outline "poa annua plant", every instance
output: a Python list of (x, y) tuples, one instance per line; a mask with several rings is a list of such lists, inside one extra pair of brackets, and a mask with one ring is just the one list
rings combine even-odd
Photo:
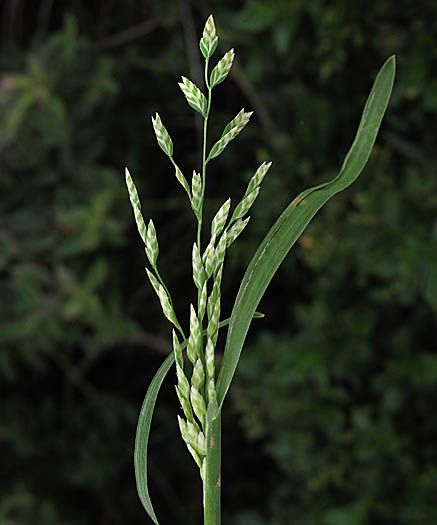
[[(222, 276), (226, 252), (243, 231), (249, 220), (248, 214), (259, 193), (261, 184), (270, 167), (271, 162), (261, 164), (251, 178), (243, 196), (231, 213), (231, 198), (227, 199), (217, 211), (209, 227), (209, 241), (202, 245), (204, 222), (204, 206), (208, 164), (222, 153), (248, 123), (252, 113), (242, 109), (225, 127), (222, 134), (208, 151), (207, 130), (210, 116), (213, 90), (228, 77), (234, 57), (234, 50), (227, 51), (210, 72), (210, 62), (219, 42), (211, 15), (206, 22), (199, 46), (205, 62), (205, 94), (190, 80), (183, 76), (179, 86), (189, 105), (203, 117), (203, 145), (200, 171), (193, 170), (190, 185), (174, 158), (172, 140), (158, 113), (151, 119), (159, 146), (172, 163), (176, 178), (186, 192), (197, 226), (197, 234), (192, 247), (192, 269), (194, 286), (197, 290), (197, 304), (188, 305), (185, 314), (189, 323), (189, 330), (186, 334), (174, 308), (171, 294), (158, 269), (159, 246), (155, 227), (151, 218), (146, 227), (138, 194), (130, 173), (126, 168), (126, 182), (139, 233), (145, 246), (145, 252), (149, 265), (146, 270), (150, 282), (157, 295), (164, 315), (172, 325), (172, 339), (173, 351), (163, 363), (149, 386), (138, 421), (134, 459), (138, 493), (146, 511), (155, 524), (159, 524), (149, 496), (147, 480), (147, 447), (152, 417), (158, 392), (169, 369), (175, 364), (176, 372), (176, 393), (182, 409), (178, 417), (180, 434), (198, 468), (203, 485), (204, 525), (217, 525), (221, 523), (220, 511), (221, 465), (221, 410), (238, 362), (251, 320), (258, 315), (256, 309), (269, 283), (285, 256), (318, 210), (335, 194), (347, 187), (358, 177), (369, 157), (391, 94), (395, 70), (395, 58), (390, 56), (377, 76), (365, 106), (356, 136), (337, 176), (332, 180), (301, 192), (287, 207), (270, 230), (256, 252), (245, 273), (230, 318), (220, 321)], [(215, 364), (215, 355), (219, 330), (228, 326), (223, 358), (218, 375)]]

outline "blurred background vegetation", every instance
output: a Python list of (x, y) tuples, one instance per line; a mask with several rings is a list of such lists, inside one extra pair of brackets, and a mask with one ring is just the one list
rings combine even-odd
[[(206, 17), (213, 12), (221, 39), (218, 55), (235, 46), (238, 57), (231, 78), (214, 92), (212, 137), (243, 107), (256, 112), (249, 127), (209, 169), (209, 214), (231, 194), (237, 200), (260, 161), (275, 162), (253, 211), (251, 225), (229, 255), (224, 286), (225, 315), (229, 312), (245, 267), (275, 218), (296, 194), (335, 175), (350, 144), (376, 72), (388, 55), (397, 54), (398, 70), (393, 97), (369, 165), (354, 186), (334, 199), (320, 212), (282, 266), (260, 306), (266, 319), (255, 321), (224, 411), (223, 498), (225, 525), (437, 525), (437, 329), (437, 151), (437, 5), (434, 0), (380, 0), (373, 2), (338, 0), (215, 1), (115, 0), (3, 0), (1, 4), (0, 107), (0, 442), (0, 525), (130, 525), (149, 522), (136, 495), (132, 459), (136, 420), (148, 383), (169, 350), (169, 328), (144, 273), (145, 256), (137, 234), (122, 176), (125, 164), (130, 167), (142, 197), (145, 219), (153, 216), (159, 234), (163, 272), (182, 312), (193, 293), (190, 283), (190, 248), (194, 234), (193, 219), (169, 163), (156, 144), (149, 116), (158, 110), (174, 140), (176, 157), (187, 173), (199, 164), (199, 123), (176, 86), (181, 73), (202, 84), (198, 39)], [(159, 397), (150, 444), (151, 493), (162, 524), (201, 524), (201, 489), (196, 470), (176, 430), (176, 398), (170, 378)]]

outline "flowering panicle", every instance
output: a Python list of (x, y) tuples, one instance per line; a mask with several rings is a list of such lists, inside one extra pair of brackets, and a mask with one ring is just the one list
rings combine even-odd
[[(272, 163), (262, 163), (250, 180), (243, 197), (230, 216), (231, 198), (227, 199), (214, 214), (210, 226), (210, 238), (206, 246), (202, 247), (202, 233), (204, 198), (206, 183), (206, 167), (209, 161), (221, 154), (229, 144), (247, 125), (253, 113), (243, 109), (226, 125), (220, 137), (214, 141), (208, 155), (206, 148), (207, 126), (211, 104), (212, 90), (226, 79), (231, 69), (235, 55), (233, 49), (228, 50), (209, 73), (209, 61), (217, 47), (218, 39), (212, 14), (206, 21), (199, 47), (205, 60), (205, 83), (207, 92), (203, 93), (191, 80), (183, 76), (179, 85), (190, 107), (202, 115), (204, 122), (204, 139), (202, 165), (200, 171), (194, 169), (190, 185), (173, 157), (173, 142), (158, 113), (152, 119), (153, 128), (159, 146), (169, 158), (175, 170), (175, 176), (186, 192), (197, 221), (197, 238), (192, 247), (192, 275), (197, 294), (197, 308), (191, 303), (189, 317), (189, 332), (186, 337), (176, 315), (171, 297), (158, 269), (159, 244), (154, 222), (149, 220), (147, 227), (142, 214), (138, 193), (130, 174), (126, 167), (126, 183), (138, 230), (144, 243), (146, 256), (151, 268), (146, 268), (149, 280), (158, 297), (164, 315), (173, 325), (172, 340), (176, 374), (176, 394), (179, 401), (183, 416), (178, 416), (179, 429), (189, 451), (199, 468), (201, 477), (205, 477), (207, 458), (206, 438), (209, 424), (216, 416), (220, 409), (217, 401), (215, 349), (217, 344), (220, 324), (221, 306), (221, 284), (226, 251), (244, 229), (250, 220), (247, 214), (257, 197), (262, 182)], [(185, 346), (188, 363), (185, 362), (184, 350)]]

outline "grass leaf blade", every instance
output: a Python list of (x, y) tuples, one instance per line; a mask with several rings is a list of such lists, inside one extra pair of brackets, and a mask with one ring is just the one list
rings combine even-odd
[(134, 454), (134, 461), (136, 482), (138, 494), (143, 505), (147, 513), (156, 525), (159, 525), (150, 497), (148, 489), (147, 474), (147, 450), (152, 418), (158, 393), (164, 379), (174, 362), (174, 352), (171, 352), (158, 370), (151, 382), (147, 391), (139, 416), (136, 434)]
[(318, 210), (334, 195), (349, 186), (360, 174), (370, 155), (392, 91), (395, 72), (395, 57), (391, 56), (383, 65), (376, 78), (364, 108), (355, 139), (345, 158), (339, 173), (333, 180), (302, 192), (285, 210), (273, 226), (258, 248), (243, 277), (231, 316), (224, 355), (217, 383), (217, 394), (218, 402), (221, 407), (235, 372), (249, 327), (255, 311), (267, 287), (282, 261)]

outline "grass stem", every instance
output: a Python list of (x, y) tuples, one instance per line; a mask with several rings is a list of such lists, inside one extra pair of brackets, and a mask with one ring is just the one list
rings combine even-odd
[(221, 525), (221, 416), (219, 412), (215, 418), (207, 422), (206, 439), (207, 443), (203, 486), (204, 508), (204, 525)]

